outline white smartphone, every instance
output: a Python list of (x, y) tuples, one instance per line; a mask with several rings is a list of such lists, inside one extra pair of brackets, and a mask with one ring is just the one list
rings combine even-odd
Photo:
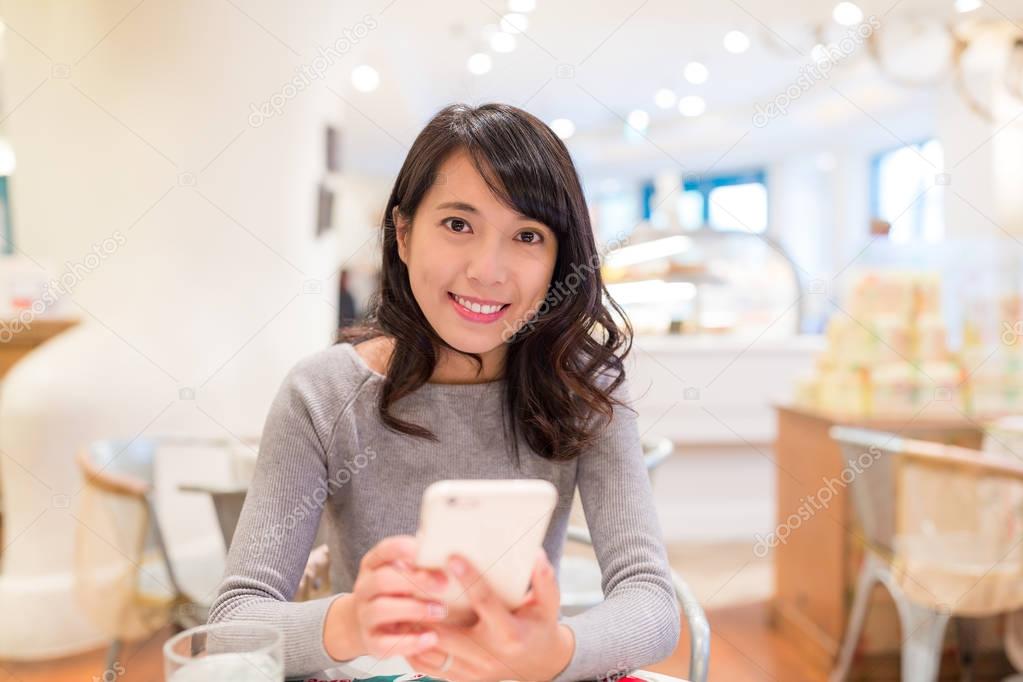
[[(531, 575), (557, 502), (557, 490), (549, 481), (538, 479), (485, 480), (484, 479), (438, 481), (430, 485), (423, 494), (419, 524), (417, 564), (422, 567), (441, 569), (447, 574), (446, 561), (453, 554), (463, 555), (472, 563), (509, 608), (520, 606), (527, 592)], [(449, 611), (448, 622), (465, 622), (473, 616), (468, 596), (457, 577), (448, 574), (447, 588), (442, 597)]]

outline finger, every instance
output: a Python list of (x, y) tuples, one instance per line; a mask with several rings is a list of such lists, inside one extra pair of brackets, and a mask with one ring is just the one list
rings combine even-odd
[(366, 642), (369, 655), (378, 658), (387, 658), (393, 656), (412, 656), (431, 649), (437, 645), (436, 633), (428, 631), (417, 634), (383, 634), (371, 635)]
[(531, 580), (531, 588), (524, 606), (531, 607), (538, 610), (542, 613), (557, 613), (560, 603), (560, 589), (552, 566), (545, 553), (541, 550), (533, 569)]
[(439, 668), (443, 663), (446, 658), (446, 654), (434, 648), (417, 654), (409, 659), (409, 663), (419, 672), (424, 672), (423, 667), (428, 666), (432, 668)]
[(478, 641), (472, 633), (471, 629), (439, 623), (433, 623), (428, 626), (429, 630), (437, 634), (438, 642), (435, 648), (444, 652), (449, 652), (464, 664), (476, 669), (485, 669), (494, 658), (487, 653), (493, 646)]
[(373, 571), (359, 578), (364, 582), (359, 586), (371, 599), (381, 595), (408, 596), (428, 598), (432, 594), (441, 592), (440, 588), (432, 588), (430, 582), (425, 578), (411, 578), (400, 571), (393, 565), (388, 565)]
[(446, 609), (443, 604), (436, 602), (427, 602), (417, 599), (386, 596), (382, 596), (371, 600), (360, 617), (367, 630), (372, 630), (388, 624), (410, 622), (433, 622), (442, 620), (446, 615)]
[(425, 596), (442, 594), (448, 582), (447, 578), (442, 571), (424, 568), (414, 567), (403, 561), (398, 561), (393, 565), (401, 575), (410, 582)]
[(478, 614), (481, 621), (503, 633), (512, 633), (514, 625), (510, 611), (482, 574), (468, 560), (463, 557), (455, 555), (449, 559), (448, 567), (468, 594), (471, 604)]
[(484, 669), (472, 660), (460, 656), (455, 652), (451, 652), (452, 658), (450, 663), (446, 670), (441, 670), (449, 652), (438, 646), (422, 653), (407, 657), (408, 662), (416, 672), (421, 673), (444, 680), (479, 680), (488, 677), (483, 673)]
[(372, 599), (376, 597), (385, 595), (398, 596), (414, 596), (416, 589), (415, 585), (392, 566), (386, 566), (376, 570), (360, 576), (356, 586), (356, 590), (366, 594), (368, 599)]
[(360, 570), (372, 570), (389, 563), (403, 559), (414, 564), (418, 545), (415, 537), (410, 535), (389, 536), (379, 542), (364, 555), (360, 563)]

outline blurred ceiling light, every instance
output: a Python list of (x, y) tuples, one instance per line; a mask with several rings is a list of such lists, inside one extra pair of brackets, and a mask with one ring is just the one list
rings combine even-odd
[(683, 75), (689, 83), (698, 85), (706, 82), (709, 76), (708, 68), (703, 63), (694, 61), (688, 63), (684, 69)]
[(379, 73), (373, 67), (366, 65), (359, 65), (352, 70), (351, 77), (351, 81), (356, 90), (363, 92), (370, 92), (374, 90), (379, 86), (380, 80)]
[(678, 103), (678, 110), (683, 116), (690, 117), (696, 117), (702, 115), (706, 109), (706, 102), (702, 97), (693, 95), (681, 98)]
[(811, 50), (811, 57), (815, 62), (820, 63), (827, 61), (830, 57), (826, 48), (823, 44), (817, 43)]
[(467, 68), (472, 74), (479, 75), (485, 74), (491, 70), (492, 66), (492, 61), (490, 55), (483, 53), (475, 53), (468, 58), (467, 63)]
[(724, 48), (729, 52), (735, 54), (741, 54), (748, 50), (750, 43), (749, 37), (741, 31), (733, 30), (725, 34), (723, 41)]
[(641, 109), (637, 109), (629, 112), (627, 119), (628, 125), (632, 128), (641, 132), (645, 131), (649, 125), (650, 117), (647, 111)]
[(575, 125), (570, 119), (560, 118), (552, 121), (550, 125), (551, 128), (560, 139), (564, 140), (570, 138), (575, 132)]
[(657, 106), (663, 109), (668, 109), (675, 105), (677, 98), (676, 94), (671, 90), (667, 88), (661, 88), (655, 93), (654, 100)]
[(515, 34), (525, 32), (528, 28), (528, 19), (526, 15), (518, 13), (510, 13), (503, 16), (500, 22), (500, 27), (503, 32), (510, 34)]
[(965, 13), (973, 11), (981, 7), (983, 3), (981, 0), (955, 0), (955, 9), (961, 13)]
[(508, 0), (508, 8), (510, 12), (517, 13), (527, 13), (535, 9), (535, 0)]
[(691, 282), (667, 282), (662, 279), (616, 283), (607, 285), (608, 292), (616, 303), (625, 304), (675, 303), (693, 299), (697, 292), (696, 286)]
[(844, 26), (852, 26), (861, 23), (863, 19), (863, 12), (855, 3), (844, 1), (835, 5), (832, 15), (835, 21)]
[(687, 251), (692, 247), (692, 239), (687, 236), (678, 235), (619, 248), (608, 253), (605, 260), (608, 265), (615, 267), (621, 267), (659, 259)]
[(490, 46), (495, 52), (502, 53), (510, 53), (516, 48), (516, 41), (515, 37), (502, 31), (494, 33), (489, 40)]

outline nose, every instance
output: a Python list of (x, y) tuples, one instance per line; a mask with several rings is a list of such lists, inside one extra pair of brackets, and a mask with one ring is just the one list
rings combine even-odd
[(477, 283), (482, 287), (501, 285), (506, 281), (509, 267), (501, 239), (490, 238), (477, 240), (470, 252), (466, 272), (467, 278)]

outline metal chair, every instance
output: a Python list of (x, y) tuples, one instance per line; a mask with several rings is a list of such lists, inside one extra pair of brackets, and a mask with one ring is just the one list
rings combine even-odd
[(74, 576), (77, 598), (87, 615), (111, 640), (106, 669), (111, 670), (118, 657), (124, 641), (143, 639), (170, 622), (186, 629), (205, 622), (206, 606), (192, 601), (181, 588), (170, 560), (154, 503), (154, 469), (157, 450), (163, 445), (219, 445), (219, 440), (169, 438), (139, 438), (129, 441), (112, 439), (96, 441), (79, 452), (76, 459), (84, 480), (83, 490), (76, 510), (75, 565)]
[(831, 682), (841, 682), (846, 679), (869, 606), (871, 592), (876, 584), (882, 584), (894, 599), (903, 634), (901, 657), (902, 679), (912, 682), (937, 681), (946, 627), (951, 620), (959, 627), (965, 679), (969, 679), (973, 619), (1023, 607), (1023, 549), (1020, 540), (1023, 523), (1023, 465), (966, 448), (900, 438), (896, 435), (835, 426), (831, 433), (845, 457), (855, 518), (864, 536), (865, 552), (847, 629)]
[[(601, 570), (596, 561), (587, 557), (564, 556), (559, 567), (559, 582), (562, 612), (569, 614), (579, 613), (600, 603), (603, 599)], [(672, 570), (672, 581), (689, 629), (690, 643), (690, 661), (689, 682), (705, 682), (708, 673), (710, 649), (710, 629), (705, 613), (689, 587), (679, 575)], [(647, 470), (652, 478), (656, 469), (669, 458), (675, 446), (667, 437), (643, 442), (644, 459)], [(567, 533), (567, 541), (593, 547), (590, 535), (585, 528), (569, 527)]]
[[(703, 610), (694, 594), (682, 578), (672, 569), (671, 574), (673, 586), (689, 630), (690, 648), (690, 664), (687, 682), (706, 682), (709, 668), (711, 635), (709, 623)], [(576, 527), (569, 527), (567, 535), (567, 541), (592, 546), (592, 541), (587, 530)], [(598, 585), (600, 575), (598, 570)]]

